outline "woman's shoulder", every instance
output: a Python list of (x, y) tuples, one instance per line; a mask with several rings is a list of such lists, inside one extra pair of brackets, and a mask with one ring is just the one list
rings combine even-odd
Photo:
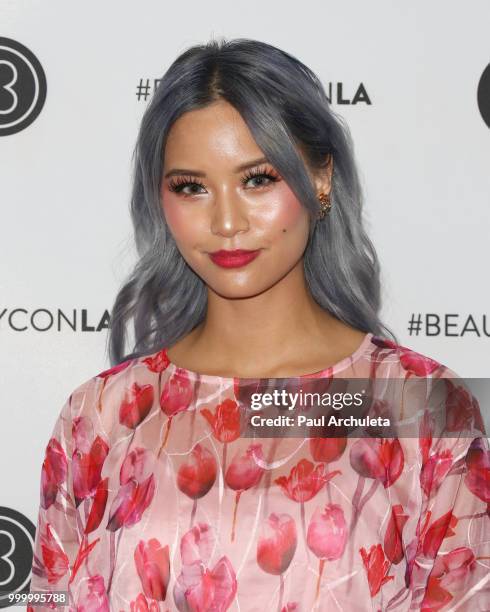
[(169, 363), (165, 349), (161, 349), (152, 353), (140, 356), (127, 358), (117, 364), (99, 372), (84, 380), (72, 389), (66, 401), (67, 408), (69, 407), (72, 419), (89, 413), (101, 415), (110, 411), (104, 408), (109, 407), (112, 413), (115, 406), (140, 402), (142, 397), (147, 397), (154, 394), (155, 377), (165, 370)]
[(470, 438), (486, 434), (487, 429), (480, 406), (483, 397), (487, 392), (482, 380), (475, 381), (464, 377), (441, 361), (414, 349), (380, 336), (373, 336), (371, 340), (372, 346), (370, 357), (376, 378), (395, 378), (401, 381), (403, 392), (413, 395), (414, 388), (419, 385), (418, 391), (425, 395), (424, 405), (435, 415), (439, 413), (444, 427), (461, 436), (466, 432)]
[(407, 375), (432, 378), (433, 377), (461, 378), (461, 376), (451, 368), (444, 363), (430, 355), (380, 335), (372, 335), (369, 350), (369, 356), (371, 361), (377, 364), (398, 365), (400, 372), (403, 376)]

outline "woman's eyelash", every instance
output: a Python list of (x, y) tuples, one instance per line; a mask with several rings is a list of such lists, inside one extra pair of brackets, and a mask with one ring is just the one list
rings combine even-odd
[(204, 188), (203, 183), (190, 177), (183, 177), (181, 176), (174, 180), (169, 181), (169, 190), (173, 192), (179, 193), (185, 186), (192, 185), (197, 185)]
[(251, 178), (261, 177), (265, 177), (273, 182), (275, 182), (279, 179), (278, 175), (271, 171), (269, 171), (265, 168), (253, 168), (247, 171), (243, 178), (241, 180), (242, 184), (246, 184)]
[[(240, 181), (245, 185), (251, 178), (263, 177), (266, 178), (272, 182), (276, 182), (279, 180), (279, 176), (272, 171), (268, 170), (265, 168), (254, 168), (247, 171)], [(206, 188), (203, 183), (191, 177), (181, 176), (169, 182), (169, 190), (173, 192), (179, 193), (187, 186), (196, 185), (202, 188)]]

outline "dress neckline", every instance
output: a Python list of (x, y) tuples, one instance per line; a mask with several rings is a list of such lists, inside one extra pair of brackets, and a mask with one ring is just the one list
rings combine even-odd
[(305, 374), (286, 377), (236, 377), (216, 375), (201, 373), (185, 368), (179, 366), (172, 362), (167, 353), (167, 348), (163, 349), (165, 357), (168, 362), (168, 368), (171, 368), (172, 374), (178, 371), (193, 380), (198, 379), (203, 382), (212, 383), (231, 382), (244, 380), (267, 381), (282, 381), (294, 378), (298, 379), (307, 378), (316, 378), (324, 376), (333, 376), (338, 372), (344, 370), (360, 359), (369, 349), (373, 335), (372, 331), (365, 334), (361, 343), (353, 353), (337, 362), (337, 363), (312, 373)]

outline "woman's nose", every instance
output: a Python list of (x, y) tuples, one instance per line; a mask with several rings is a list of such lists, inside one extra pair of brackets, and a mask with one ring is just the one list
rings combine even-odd
[(212, 205), (211, 231), (216, 234), (231, 236), (238, 232), (247, 230), (249, 225), (244, 204), (241, 200), (238, 194), (234, 193), (231, 189), (225, 188), (216, 194), (213, 206)]

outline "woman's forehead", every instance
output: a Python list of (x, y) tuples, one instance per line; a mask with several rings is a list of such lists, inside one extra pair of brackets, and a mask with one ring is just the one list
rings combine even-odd
[(165, 159), (166, 165), (196, 164), (196, 170), (202, 166), (213, 167), (215, 163), (225, 164), (233, 169), (245, 160), (263, 157), (263, 153), (253, 138), (248, 127), (238, 112), (226, 102), (184, 113), (170, 128), (165, 149)]

